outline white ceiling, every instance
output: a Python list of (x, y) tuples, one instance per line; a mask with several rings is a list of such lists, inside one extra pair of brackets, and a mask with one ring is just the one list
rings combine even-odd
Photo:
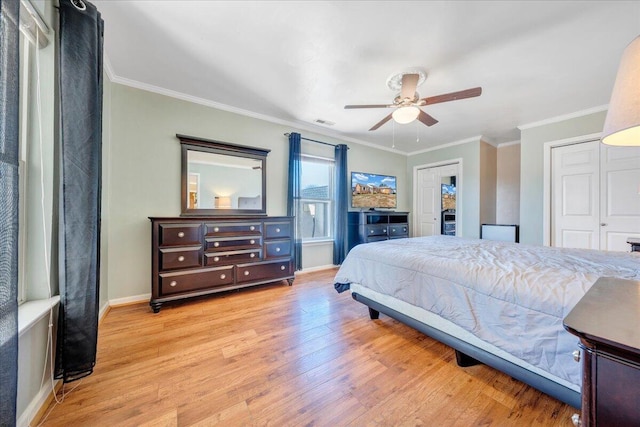
[[(105, 49), (108, 71), (114, 81), (160, 92), (302, 129), (353, 141), (379, 145), (408, 153), (480, 136), (494, 145), (519, 140), (519, 126), (587, 110), (603, 110), (608, 103), (619, 60), (626, 45), (640, 33), (640, 1), (218, 1), (134, 1), (94, 0), (105, 22)], [(421, 107), (440, 122), (430, 128), (416, 122), (401, 126), (390, 121), (374, 132), (367, 130), (393, 110), (389, 109), (344, 110), (346, 104), (390, 104), (396, 94), (385, 85), (389, 76), (417, 67), (427, 73), (427, 79), (418, 89), (421, 98), (481, 86), (484, 92), (480, 97)], [(317, 119), (336, 123), (332, 126), (315, 124)]]

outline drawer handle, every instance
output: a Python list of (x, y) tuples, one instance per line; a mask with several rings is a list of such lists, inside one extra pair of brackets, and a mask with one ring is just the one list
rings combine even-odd
[(181, 231), (180, 232), (179, 231), (177, 235), (179, 238), (183, 238), (185, 235), (185, 233)]
[(213, 231), (215, 232), (219, 232), (219, 227), (214, 227)]
[(226, 277), (226, 275), (225, 274), (221, 274), (220, 277), (221, 279), (225, 279)]
[(214, 262), (218, 262), (220, 259), (220, 258), (216, 256), (216, 257), (213, 258)]
[(244, 271), (243, 275), (244, 274), (246, 276), (248, 276), (250, 274), (249, 271)]
[(218, 242), (214, 242), (214, 247), (219, 247), (220, 243)]
[(250, 244), (253, 244), (251, 245), (255, 244), (255, 240), (251, 239), (253, 240), (250, 240)]
[(395, 232), (395, 228), (393, 228), (392, 227), (391, 232)]
[(275, 232), (276, 230), (276, 233), (280, 233), (281, 231), (281, 229), (280, 228), (276, 228)]
[(281, 250), (281, 248), (280, 247), (276, 247), (275, 251), (276, 249), (276, 252), (280, 252)]
[(250, 256), (250, 258), (255, 258), (256, 254), (255, 253), (251, 253)]
[(374, 230), (370, 230), (370, 234), (373, 234), (374, 232)]
[(179, 256), (178, 259), (179, 262), (183, 262), (185, 258), (183, 257), (185, 256)]
[(574, 350), (572, 353), (573, 359), (577, 362), (579, 362), (581, 358), (581, 355), (580, 350)]
[(403, 227), (403, 232), (406, 232), (407, 230), (407, 228), (405, 227)]
[(286, 268), (283, 264), (280, 268), (283, 272)]
[(255, 226), (250, 226), (250, 231), (254, 231), (255, 230)]
[(177, 281), (171, 281), (169, 285), (172, 287), (178, 286), (177, 285)]

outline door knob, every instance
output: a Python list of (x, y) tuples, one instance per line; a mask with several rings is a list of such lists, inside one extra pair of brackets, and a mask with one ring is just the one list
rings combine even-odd
[(600, 226), (606, 226), (609, 224), (605, 223), (600, 223)]

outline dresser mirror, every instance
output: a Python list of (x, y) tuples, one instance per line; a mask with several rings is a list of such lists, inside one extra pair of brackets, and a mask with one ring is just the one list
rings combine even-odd
[(266, 157), (270, 150), (181, 135), (177, 135), (182, 147), (181, 198), (182, 215), (266, 215)]

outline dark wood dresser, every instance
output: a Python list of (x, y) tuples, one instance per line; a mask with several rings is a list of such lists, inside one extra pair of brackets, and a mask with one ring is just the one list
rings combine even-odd
[(582, 413), (580, 417), (574, 416), (574, 425), (589, 426), (640, 426), (640, 282), (610, 278), (600, 278), (571, 311), (564, 320), (564, 328), (580, 338), (579, 346), (582, 351), (574, 352), (574, 359), (582, 361)]
[(163, 303), (182, 299), (283, 280), (292, 285), (294, 278), (293, 255), (293, 221), (292, 217), (243, 216), (239, 217), (150, 217), (152, 225), (152, 288), (150, 304), (155, 313), (159, 312)]

